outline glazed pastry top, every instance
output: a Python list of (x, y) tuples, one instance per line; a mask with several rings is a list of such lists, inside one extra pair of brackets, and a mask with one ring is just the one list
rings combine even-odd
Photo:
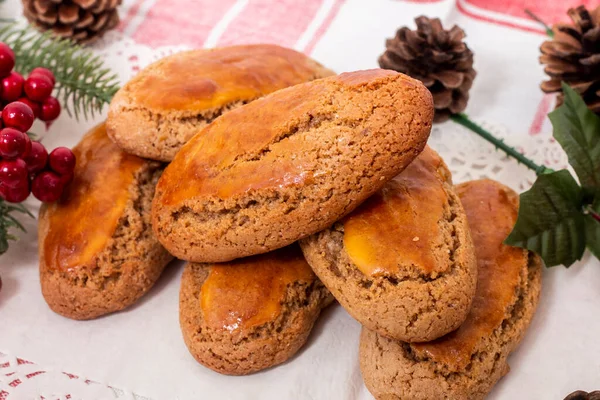
[(47, 229), (43, 245), (45, 263), (48, 268), (68, 271), (83, 266), (91, 266), (96, 255), (102, 251), (113, 234), (123, 213), (130, 196), (129, 190), (137, 172), (147, 161), (121, 151), (106, 135), (105, 125), (101, 124), (88, 133), (73, 150), (77, 160), (73, 180), (65, 190), (60, 200), (48, 206), (44, 214), (47, 219)]
[(311, 283), (316, 277), (305, 260), (298, 245), (296, 244), (278, 250), (261, 255), (240, 259), (230, 262), (211, 265), (208, 277), (204, 282), (201, 289), (200, 303), (205, 321), (209, 327), (215, 330), (222, 330), (232, 332), (240, 331), (273, 321), (279, 316), (289, 285), (299, 281)]
[(333, 73), (303, 54), (293, 50), (274, 45), (261, 44), (236, 46), (204, 50), (194, 50), (176, 54), (159, 61), (144, 70), (124, 87), (122, 99), (128, 99), (129, 103), (142, 105), (146, 108), (155, 112), (179, 110), (180, 111), (200, 111), (220, 108), (234, 102), (245, 102), (286, 87), (311, 80), (316, 77), (329, 75)]
[(307, 184), (321, 173), (314, 151), (317, 144), (305, 140), (296, 132), (329, 123), (330, 119), (352, 118), (356, 112), (355, 105), (351, 107), (335, 104), (323, 104), (323, 99), (333, 99), (340, 90), (350, 91), (393, 81), (416, 92), (421, 89), (421, 84), (396, 72), (384, 70), (368, 70), (344, 74), (307, 83), (279, 91), (240, 108), (230, 111), (210, 124), (191, 139), (181, 150), (165, 171), (158, 184), (155, 202), (159, 201), (162, 205), (177, 206), (194, 197), (213, 196), (224, 199), (253, 190), (267, 188), (281, 188), (286, 186)]
[(502, 244), (511, 231), (517, 218), (518, 206), (518, 197), (513, 191), (491, 180), (470, 181), (456, 187), (465, 209), (471, 230), (476, 252), (478, 265), (478, 284), (471, 310), (466, 320), (459, 329), (433, 342), (411, 345), (416, 354), (447, 365), (452, 371), (462, 371), (467, 367), (482, 338), (490, 337), (510, 316), (511, 311), (518, 299), (517, 288), (527, 279), (528, 251)]
[(415, 266), (421, 273), (432, 277), (447, 270), (450, 266), (450, 257), (446, 254), (441, 255), (431, 250), (443, 243), (445, 234), (440, 223), (448, 212), (448, 195), (443, 183), (451, 184), (451, 178), (441, 158), (427, 146), (424, 151), (402, 172), (343, 220), (344, 232), (344, 249), (355, 266), (364, 274), (370, 277), (399, 275), (405, 266)]

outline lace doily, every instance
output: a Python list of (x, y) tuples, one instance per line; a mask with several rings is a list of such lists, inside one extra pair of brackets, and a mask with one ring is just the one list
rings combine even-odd
[[(459, 183), (474, 179), (487, 178), (496, 180), (509, 186), (518, 192), (524, 191), (530, 188), (535, 179), (535, 173), (498, 150), (492, 145), (469, 130), (453, 122), (447, 122), (440, 125), (434, 125), (430, 138), (429, 144), (440, 153), (448, 165), (453, 175), (454, 182)], [(505, 128), (482, 121), (476, 120), (476, 122), (493, 134), (515, 148), (538, 164), (555, 170), (569, 167), (567, 157), (565, 153), (560, 146), (549, 133), (532, 136), (527, 134), (511, 134)]]

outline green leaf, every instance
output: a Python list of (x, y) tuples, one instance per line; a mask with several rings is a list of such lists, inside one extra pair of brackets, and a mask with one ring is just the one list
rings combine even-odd
[(548, 267), (562, 264), (568, 267), (581, 258), (585, 249), (584, 215), (581, 209), (583, 191), (574, 178), (566, 169), (538, 176), (531, 189), (520, 195), (520, 204), (517, 221), (513, 230), (504, 242), (509, 245), (526, 248), (540, 255)]
[(600, 191), (600, 118), (589, 109), (581, 97), (571, 88), (563, 82), (564, 102), (561, 106), (549, 114), (554, 130), (553, 135), (567, 153), (569, 162), (574, 169), (584, 189), (591, 193), (596, 193)]
[(600, 199), (597, 199), (594, 205), (590, 205), (586, 206), (585, 224), (586, 242), (587, 246), (596, 258), (600, 258)]

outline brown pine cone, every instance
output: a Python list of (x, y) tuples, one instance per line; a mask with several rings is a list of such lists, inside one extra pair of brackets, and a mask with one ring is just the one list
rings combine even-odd
[(117, 26), (119, 22), (117, 8), (123, 0), (22, 0), (24, 10), (24, 14), (30, 23), (42, 31), (51, 30), (57, 36), (71, 39), (81, 44), (89, 44), (99, 39), (107, 31)]
[(600, 391), (587, 392), (579, 390), (572, 393), (567, 396), (564, 400), (600, 400)]
[(543, 43), (540, 48), (541, 52), (540, 63), (547, 65), (544, 70), (550, 79), (541, 83), (541, 89), (546, 93), (560, 92), (557, 98), (557, 106), (562, 104), (564, 97), (561, 90), (561, 81), (564, 81), (580, 94), (590, 109), (600, 115), (600, 5), (594, 11), (588, 11), (583, 5), (576, 8), (569, 9), (568, 14), (574, 24), (559, 23), (553, 26), (554, 38)]
[(417, 29), (413, 31), (406, 27), (399, 28), (395, 37), (386, 41), (386, 51), (379, 59), (379, 64), (381, 68), (394, 70), (408, 75), (423, 82), (433, 95), (435, 110), (435, 122), (441, 122), (446, 120), (453, 114), (461, 112), (466, 108), (469, 97), (469, 91), (477, 72), (473, 68), (473, 54), (464, 41), (465, 35), (464, 31), (455, 25), (448, 31), (444, 30), (438, 18), (432, 19), (422, 16), (415, 19)]

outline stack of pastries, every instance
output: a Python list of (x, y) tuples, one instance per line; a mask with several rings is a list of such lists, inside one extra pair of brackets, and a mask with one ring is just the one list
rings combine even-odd
[(224, 374), (243, 375), (277, 365), (292, 357), (306, 341), (321, 310), (336, 299), (363, 327), (360, 342), (360, 365), (367, 389), (378, 399), (482, 399), (508, 370), (507, 357), (523, 336), (535, 310), (540, 290), (540, 261), (533, 253), (502, 244), (517, 219), (518, 196), (508, 188), (489, 179), (453, 185), (449, 168), (427, 144), (434, 113), (431, 94), (420, 82), (390, 70), (365, 70), (338, 75), (298, 52), (272, 45), (249, 45), (179, 53), (150, 65), (115, 95), (106, 122), (87, 134), (75, 149), (78, 162), (74, 180), (59, 202), (42, 208), (39, 227), (40, 273), (43, 295), (52, 310), (71, 319), (90, 319), (126, 308), (150, 289), (173, 256), (187, 261), (181, 281), (179, 316), (182, 333), (188, 349), (199, 363)]

